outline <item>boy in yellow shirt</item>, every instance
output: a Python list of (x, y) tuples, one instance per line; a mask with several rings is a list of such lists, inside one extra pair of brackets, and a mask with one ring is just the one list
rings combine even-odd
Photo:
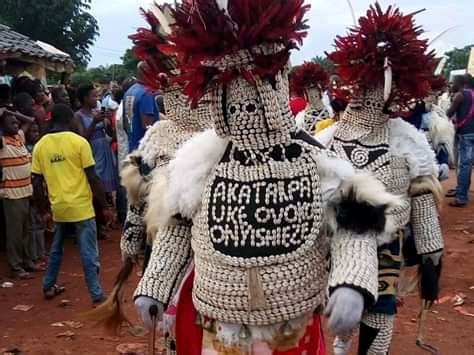
[(47, 199), (43, 194), (42, 183), (46, 182), (53, 215), (53, 219), (56, 223), (56, 230), (49, 258), (48, 269), (43, 281), (43, 291), (46, 299), (51, 299), (65, 291), (64, 287), (59, 287), (56, 283), (62, 261), (64, 240), (66, 236), (66, 225), (74, 225), (81, 256), (86, 283), (93, 302), (100, 303), (105, 299), (99, 280), (99, 262), (95, 216), (92, 201), (92, 191), (106, 210), (105, 213), (110, 217), (113, 213), (107, 205), (100, 181), (95, 172), (95, 164), (90, 146), (86, 139), (70, 131), (73, 118), (73, 112), (68, 106), (61, 104), (56, 104), (52, 112), (52, 129), (36, 145), (33, 152), (33, 164), (32, 169), (35, 198), (40, 209), (45, 212)]

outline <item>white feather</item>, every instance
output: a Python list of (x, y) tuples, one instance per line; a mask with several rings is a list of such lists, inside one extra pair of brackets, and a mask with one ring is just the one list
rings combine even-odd
[(388, 57), (385, 58), (384, 69), (384, 97), (384, 101), (387, 102), (390, 97), (391, 92), (392, 88), (392, 68), (389, 62), (389, 61)]
[(169, 35), (172, 31), (168, 20), (165, 15), (156, 4), (152, 4), (151, 3), (150, 8), (151, 11), (158, 20), (160, 24), (161, 30), (165, 35)]
[(170, 161), (169, 168), (168, 187), (166, 195), (167, 204), (170, 208), (173, 214), (180, 214), (186, 218), (192, 218), (194, 214), (198, 211), (202, 202), (202, 197), (206, 182), (213, 169), (220, 161), (224, 153), (228, 143), (228, 139), (223, 139), (218, 137), (214, 130), (207, 130), (195, 136), (189, 140), (177, 151), (174, 160)]
[(351, 0), (347, 0), (348, 5), (350, 10), (354, 25), (355, 26), (357, 26), (357, 21), (355, 13)]
[(438, 64), (435, 70), (434, 75), (440, 75), (442, 72), (449, 58), (450, 57), (445, 56), (444, 55)]

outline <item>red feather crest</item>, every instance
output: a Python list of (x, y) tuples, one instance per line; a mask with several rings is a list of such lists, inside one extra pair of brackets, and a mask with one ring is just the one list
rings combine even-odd
[(336, 64), (338, 73), (345, 84), (356, 85), (361, 89), (384, 85), (384, 66), (385, 58), (388, 58), (392, 68), (393, 76), (393, 88), (391, 98), (393, 102), (403, 105), (411, 99), (425, 98), (431, 91), (430, 83), (436, 66), (434, 52), (428, 52), (428, 41), (420, 39), (420, 35), (424, 32), (421, 27), (415, 25), (414, 14), (405, 15), (397, 8), (390, 6), (384, 13), (377, 1), (367, 12), (366, 16), (360, 18), (358, 26), (351, 29), (346, 36), (338, 36), (335, 42), (336, 51), (327, 56)]
[(160, 23), (152, 11), (146, 11), (142, 8), (140, 8), (141, 13), (151, 28), (138, 28), (137, 32), (129, 36), (134, 45), (132, 49), (134, 55), (137, 59), (146, 63), (144, 69), (147, 81), (143, 84), (153, 91), (162, 88), (167, 87), (169, 83), (168, 77), (173, 77), (173, 71), (177, 68), (176, 58), (170, 53), (164, 53), (160, 47), (168, 43), (167, 37), (160, 33)]
[(322, 93), (327, 87), (329, 79), (329, 75), (322, 66), (316, 63), (312, 62), (306, 62), (298, 67), (291, 76), (290, 87), (291, 91), (294, 95), (302, 97), (306, 97), (306, 90), (310, 88), (318, 88)]
[[(178, 53), (181, 72), (179, 80), (187, 85), (184, 91), (194, 104), (213, 86), (224, 84), (240, 75), (250, 82), (254, 82), (254, 77), (273, 78), (288, 62), (291, 49), (298, 48), (306, 34), (307, 25), (304, 16), (309, 9), (309, 5), (304, 5), (304, 0), (228, 0), (227, 9), (222, 9), (216, 0), (194, 0), (178, 4), (174, 12), (175, 23), (173, 27), (174, 31), (170, 38), (171, 46), (163, 46), (163, 49)], [(267, 52), (255, 50), (262, 44), (279, 46), (279, 50)], [(236, 55), (239, 52), (251, 57), (246, 60)]]

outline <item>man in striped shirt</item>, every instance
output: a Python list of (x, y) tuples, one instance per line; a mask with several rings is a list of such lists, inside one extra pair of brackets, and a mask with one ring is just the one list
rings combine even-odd
[(31, 177), (31, 166), (29, 154), (25, 146), (25, 140), (23, 132), (19, 128), (19, 123), (16, 117), (9, 112), (5, 111), (0, 117), (0, 125), (2, 133), (0, 135), (0, 166), (2, 166), (3, 176), (0, 182), (0, 195), (3, 199), (4, 212), (6, 223), (7, 256), (9, 265), (15, 278), (26, 279), (32, 278), (28, 271), (39, 271), (30, 258), (28, 244), (28, 231), (30, 200), (33, 191)]

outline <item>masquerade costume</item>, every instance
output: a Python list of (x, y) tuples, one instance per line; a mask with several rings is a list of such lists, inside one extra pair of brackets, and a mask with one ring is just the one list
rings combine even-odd
[(318, 64), (311, 62), (306, 62), (298, 67), (291, 76), (290, 83), (290, 93), (295, 96), (304, 98), (308, 103), (306, 110), (300, 112), (296, 117), (297, 126), (302, 129), (311, 132), (319, 121), (328, 118), (330, 114), (326, 106), (330, 102), (323, 102), (324, 94), (329, 82), (329, 76), (324, 69)]
[[(424, 98), (431, 90), (430, 84), (436, 64), (433, 53), (427, 53), (427, 42), (418, 38), (422, 30), (414, 25), (413, 14), (404, 15), (397, 9), (390, 7), (384, 13), (377, 2), (347, 35), (336, 39), (336, 51), (328, 56), (336, 65), (338, 73), (345, 84), (353, 87), (353, 97), (340, 122), (320, 133), (317, 138), (342, 158), (350, 162), (358, 170), (369, 171), (393, 193), (402, 196), (403, 205), (392, 213), (396, 232), (378, 247), (379, 298), (376, 305), (367, 308), (360, 329), (359, 354), (388, 354), (393, 328), (393, 321), (396, 310), (395, 299), (401, 263), (401, 238), (408, 223), (412, 224), (416, 250), (421, 265), (422, 281), (422, 297), (428, 305), (437, 298), (441, 256), (444, 245), (438, 218), (437, 202), (441, 195), (441, 188), (438, 181), (438, 168), (435, 162), (435, 156), (424, 135), (402, 119), (389, 119), (388, 108), (391, 104), (405, 105), (411, 99)], [(348, 350), (347, 338), (338, 338), (335, 343), (337, 354), (345, 354)], [(347, 345), (338, 348), (341, 343)]]
[[(300, 0), (217, 1), (202, 0), (178, 4), (172, 15), (175, 20), (168, 50), (178, 54), (180, 73), (176, 80), (185, 84), (184, 91), (195, 105), (207, 92), (210, 96), (210, 108), (215, 129), (196, 135), (179, 149), (167, 169), (153, 203), (160, 204), (160, 215), (154, 215), (159, 225), (153, 257), (159, 261), (159, 267), (153, 268), (153, 283), (143, 284), (138, 289), (153, 295), (163, 310), (177, 292), (181, 300), (192, 288), (193, 319), (181, 322), (178, 304), (176, 344), (178, 354), (218, 354), (224, 351), (239, 354), (324, 354), (319, 315), (326, 302), (326, 291), (331, 294), (327, 311), (330, 315), (330, 325), (337, 334), (358, 324), (364, 303), (369, 307), (377, 297), (377, 244), (393, 233), (390, 212), (398, 206), (400, 199), (385, 191), (381, 183), (368, 174), (357, 174), (349, 163), (337, 158), (296, 127), (288, 106), (289, 92), (287, 65), (291, 48), (297, 48), (306, 34), (303, 17), (309, 7)], [(193, 283), (190, 288), (187, 277), (182, 288), (179, 281), (190, 263), (191, 254), (194, 262)], [(180, 233), (170, 233), (170, 229), (181, 225), (183, 221), (192, 221), (192, 229), (183, 228)], [(354, 210), (362, 212), (361, 216), (351, 217)]]
[(169, 83), (176, 73), (176, 59), (161, 52), (160, 45), (166, 43), (165, 23), (159, 21), (156, 14), (159, 13), (164, 14), (168, 7), (162, 7), (163, 11), (155, 5), (148, 11), (141, 10), (151, 28), (140, 28), (136, 34), (130, 36), (135, 45), (133, 49), (135, 57), (145, 62), (147, 70), (147, 87), (154, 91), (161, 90), (163, 94), (166, 116), (149, 128), (141, 141), (138, 149), (127, 157), (126, 164), (121, 174), (124, 187), (126, 188), (130, 204), (121, 240), (121, 249), (124, 256), (136, 257), (139, 253), (147, 234), (147, 229), (150, 237), (154, 237), (157, 227), (151, 222), (148, 226), (145, 222), (145, 215), (148, 209), (146, 198), (150, 192), (153, 178), (153, 174), (159, 175), (158, 170), (169, 163), (178, 147), (195, 134), (211, 126), (210, 118), (205, 106), (201, 106), (197, 109), (192, 109), (181, 92), (182, 86)]

